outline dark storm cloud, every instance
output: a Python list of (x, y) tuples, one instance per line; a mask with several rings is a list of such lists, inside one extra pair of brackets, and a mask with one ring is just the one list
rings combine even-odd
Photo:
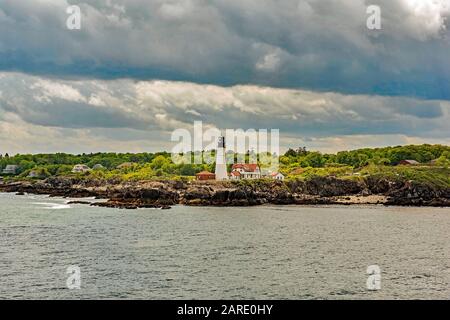
[[(3, 0), (0, 4), (0, 70), (22, 72), (55, 77), (162, 79), (226, 85), (249, 84), (357, 94), (399, 95), (435, 99), (450, 99), (450, 64), (448, 58), (450, 46), (445, 20), (450, 13), (447, 1), (378, 0), (369, 2), (381, 5), (384, 28), (380, 31), (369, 31), (366, 27), (366, 8), (369, 3), (362, 0), (323, 1), (305, 0), (260, 1), (254, 0), (194, 0), (162, 1), (156, 0), (58, 1)], [(66, 9), (69, 4), (78, 4), (82, 11), (82, 30), (70, 32), (65, 26), (67, 16)]]
[(378, 134), (399, 134), (415, 136), (430, 135), (436, 137), (450, 137), (448, 124), (450, 103), (446, 101), (414, 99), (410, 98), (357, 95), (344, 95), (336, 93), (319, 93), (310, 91), (251, 86), (220, 87), (181, 82), (116, 80), (112, 81), (74, 81), (50, 79), (14, 73), (0, 73), (0, 112), (14, 114), (27, 123), (48, 127), (75, 128), (123, 128), (144, 131), (169, 132), (177, 128), (190, 127), (194, 121), (201, 120), (206, 124), (222, 128), (278, 128), (289, 134), (316, 137), (327, 137), (335, 135)]

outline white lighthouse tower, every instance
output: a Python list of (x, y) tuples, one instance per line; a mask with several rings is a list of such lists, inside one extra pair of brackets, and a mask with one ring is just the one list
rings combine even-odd
[(215, 174), (216, 180), (220, 181), (223, 180), (227, 180), (228, 178), (225, 150), (225, 137), (221, 136), (218, 141), (218, 145), (216, 153), (216, 161)]

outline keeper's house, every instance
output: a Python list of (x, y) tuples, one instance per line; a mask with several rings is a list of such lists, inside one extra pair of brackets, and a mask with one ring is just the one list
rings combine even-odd
[(260, 179), (262, 175), (261, 176), (261, 171), (259, 165), (257, 164), (233, 164), (230, 176), (230, 178), (234, 180), (249, 179)]

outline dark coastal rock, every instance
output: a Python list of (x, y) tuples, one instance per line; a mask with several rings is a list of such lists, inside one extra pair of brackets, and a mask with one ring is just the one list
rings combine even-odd
[(402, 185), (392, 190), (388, 191), (389, 198), (386, 204), (389, 205), (412, 206), (440, 206), (445, 207), (450, 205), (450, 194), (449, 189), (440, 189), (424, 184), (420, 184), (413, 181), (407, 181)]
[(190, 204), (190, 203), (194, 205), (200, 204), (204, 201), (208, 201), (212, 199), (212, 191), (210, 187), (206, 186), (206, 187), (201, 186), (199, 187), (191, 187), (186, 190), (183, 194), (181, 202), (185, 204)]
[(278, 192), (271, 194), (269, 198), (268, 196), (268, 202), (275, 204), (283, 204), (285, 205), (290, 204), (294, 204), (295, 202), (294, 196), (286, 190), (278, 190)]
[(183, 190), (187, 189), (187, 185), (182, 181), (178, 180), (176, 181), (171, 181), (172, 184), (171, 187), (176, 190)]
[(91, 202), (85, 201), (70, 201), (66, 203), (69, 204), (78, 204), (87, 205), (91, 205)]
[[(52, 178), (42, 181), (28, 182), (12, 182), (0, 184), (0, 191), (7, 192), (37, 194), (45, 194), (55, 197), (64, 197), (77, 198), (94, 197), (98, 199), (107, 199), (109, 201), (89, 204), (94, 206), (129, 209), (144, 208), (154, 208), (169, 209), (171, 205), (181, 204), (193, 206), (251, 206), (265, 204), (276, 204), (284, 205), (293, 204), (308, 205), (321, 204), (328, 205), (333, 204), (348, 205), (354, 203), (365, 203), (364, 196), (375, 195), (381, 196), (383, 200), (377, 202), (389, 205), (418, 206), (450, 206), (450, 189), (434, 187), (425, 184), (412, 181), (391, 181), (385, 178), (369, 177), (357, 180), (341, 179), (334, 177), (315, 177), (309, 180), (277, 181), (263, 180), (257, 181), (197, 182), (186, 183), (182, 181), (146, 181), (121, 183), (96, 180), (83, 181), (73, 178)], [(86, 204), (90, 203), (82, 201), (75, 201), (70, 203)], [(351, 196), (356, 196), (360, 200), (353, 200)], [(366, 200), (374, 204), (376, 200)]]
[(359, 194), (365, 190), (367, 190), (366, 185), (363, 183), (358, 181), (345, 179), (340, 179), (333, 177), (314, 177), (309, 180), (305, 181), (296, 181), (288, 182), (289, 189), (294, 193), (298, 193), (311, 195), (315, 195), (323, 197), (329, 197), (351, 195)]
[(123, 187), (117, 187), (113, 189), (108, 190), (108, 198), (117, 203), (121, 202), (124, 203), (134, 203), (140, 207), (147, 206), (165, 206), (170, 205), (177, 204), (179, 196), (176, 191), (162, 188), (150, 188), (135, 186), (125, 186)]
[(230, 193), (230, 191), (228, 190), (218, 190), (212, 195), (211, 200), (212, 202), (217, 204), (226, 203), (229, 201)]
[(368, 189), (374, 194), (386, 194), (390, 190), (395, 187), (395, 182), (387, 180), (388, 179), (375, 177), (370, 176), (365, 179), (366, 184)]
[(171, 207), (167, 205), (146, 204), (138, 201), (131, 201), (129, 202), (119, 201), (110, 200), (106, 202), (94, 203), (89, 204), (92, 206), (111, 208), (123, 209), (127, 209), (132, 210), (130, 209), (147, 208), (162, 209), (164, 210), (171, 209)]

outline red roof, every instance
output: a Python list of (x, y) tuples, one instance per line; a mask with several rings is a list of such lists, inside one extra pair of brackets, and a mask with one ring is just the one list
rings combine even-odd
[(214, 175), (216, 174), (207, 171), (203, 171), (201, 172), (196, 174), (196, 176), (209, 176)]
[(233, 164), (232, 169), (233, 170), (238, 169), (242, 169), (247, 172), (255, 172), (257, 168), (259, 168), (258, 164)]
[(236, 176), (240, 176), (240, 172), (237, 171), (233, 171), (232, 170), (231, 175)]

